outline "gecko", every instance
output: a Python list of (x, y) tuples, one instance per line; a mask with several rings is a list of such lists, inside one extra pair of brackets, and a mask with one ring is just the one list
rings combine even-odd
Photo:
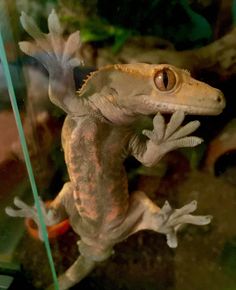
[[(49, 99), (67, 113), (62, 130), (62, 144), (69, 178), (48, 209), (41, 205), (46, 225), (53, 225), (68, 217), (73, 230), (79, 235), (78, 248), (80, 253), (74, 263), (58, 278), (60, 290), (68, 289), (80, 281), (94, 269), (96, 265), (112, 256), (114, 245), (126, 239), (131, 235), (141, 230), (152, 230), (166, 236), (168, 246), (173, 248), (177, 247), (177, 231), (185, 224), (205, 225), (211, 222), (211, 216), (193, 215), (198, 203), (193, 201), (178, 209), (173, 209), (167, 200), (161, 208), (153, 202), (144, 192), (138, 191), (129, 193), (127, 175), (123, 163), (128, 156), (133, 156), (142, 164), (149, 167), (155, 166), (164, 155), (173, 150), (184, 147), (195, 147), (203, 141), (200, 137), (190, 135), (201, 125), (198, 120), (182, 125), (186, 114), (203, 115), (216, 115), (221, 113), (225, 106), (224, 96), (221, 91), (193, 78), (188, 71), (176, 67), (169, 64), (148, 64), (142, 63), (109, 65), (90, 74), (80, 89), (76, 91), (73, 73), (75, 67), (82, 64), (82, 59), (78, 53), (81, 44), (79, 30), (73, 33), (65, 40), (63, 36), (63, 30), (55, 10), (48, 17), (49, 34), (45, 34), (38, 27), (32, 18), (23, 12), (20, 18), (23, 27), (34, 40), (19, 42), (20, 49), (25, 53), (35, 58), (47, 69), (49, 76)], [(36, 210), (16, 197), (13, 202), (17, 208), (6, 207), (6, 214), (15, 217), (30, 217), (40, 226)], [(138, 126), (145, 116), (153, 116), (153, 128), (140, 130)], [(171, 114), (169, 122), (165, 121), (163, 114)], [(47, 289), (53, 289), (52, 285)]]

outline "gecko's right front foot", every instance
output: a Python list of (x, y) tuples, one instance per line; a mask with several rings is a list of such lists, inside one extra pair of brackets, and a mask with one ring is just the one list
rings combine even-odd
[(39, 28), (32, 18), (25, 13), (23, 11), (20, 18), (21, 23), (23, 27), (34, 40), (35, 41), (25, 41), (19, 42), (20, 49), (25, 53), (37, 59), (48, 70), (49, 74), (57, 72), (58, 73), (63, 74), (63, 70), (67, 71), (68, 67), (74, 68), (73, 67), (82, 65), (83, 62), (79, 54), (79, 49), (81, 44), (79, 31), (74, 32), (69, 36), (67, 40), (64, 40), (63, 35), (63, 29), (56, 13), (53, 9), (48, 18), (48, 25), (49, 33), (47, 34), (43, 33)]

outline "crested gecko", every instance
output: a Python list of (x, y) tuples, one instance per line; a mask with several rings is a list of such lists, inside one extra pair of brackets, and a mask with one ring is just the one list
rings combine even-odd
[[(161, 208), (150, 200), (144, 192), (137, 191), (129, 194), (127, 177), (123, 164), (128, 155), (132, 155), (144, 165), (153, 167), (167, 152), (183, 147), (193, 147), (203, 142), (199, 137), (189, 135), (199, 127), (199, 121), (193, 121), (182, 126), (185, 114), (214, 115), (220, 114), (226, 104), (221, 91), (191, 77), (189, 72), (167, 64), (122, 64), (110, 65), (90, 74), (80, 90), (76, 92), (73, 74), (74, 67), (82, 63), (81, 58), (77, 55), (80, 44), (79, 32), (72, 33), (67, 40), (63, 39), (61, 26), (56, 13), (53, 10), (48, 19), (49, 34), (42, 33), (32, 19), (23, 12), (21, 16), (21, 22), (24, 28), (35, 41), (20, 42), (20, 50), (40, 61), (49, 72), (49, 99), (67, 113), (62, 132), (62, 144), (69, 176), (69, 180), (63, 187), (48, 209), (43, 209), (46, 225), (53, 225), (68, 217), (72, 228), (80, 237), (78, 244), (80, 255), (69, 269), (59, 277), (60, 290), (68, 289), (86, 276), (100, 262), (108, 258), (112, 253), (114, 245), (141, 230), (149, 229), (166, 235), (167, 243), (170, 247), (177, 247), (177, 230), (185, 223), (204, 225), (210, 222), (211, 216), (198, 216), (190, 214), (197, 208), (196, 200), (178, 209), (173, 209), (167, 201)], [(36, 210), (15, 197), (14, 203), (19, 209), (5, 208), (9, 216), (30, 216), (40, 227)], [(137, 125), (143, 116), (155, 115), (152, 130), (137, 131)], [(166, 125), (162, 113), (173, 114)], [(53, 289), (52, 285), (47, 289)]]

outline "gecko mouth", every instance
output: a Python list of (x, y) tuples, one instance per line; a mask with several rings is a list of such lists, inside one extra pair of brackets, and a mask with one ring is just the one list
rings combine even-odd
[(172, 113), (176, 111), (181, 110), (185, 112), (186, 114), (197, 115), (218, 115), (223, 111), (224, 107), (222, 104), (222, 106), (214, 107), (209, 107), (203, 106), (205, 107), (194, 105), (189, 105), (177, 104), (164, 103), (160, 104), (153, 104), (158, 112), (163, 113)]

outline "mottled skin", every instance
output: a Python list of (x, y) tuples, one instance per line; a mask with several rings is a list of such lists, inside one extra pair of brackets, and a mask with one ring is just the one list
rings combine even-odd
[[(201, 138), (189, 136), (200, 124), (196, 121), (181, 126), (185, 114), (214, 115), (219, 114), (224, 107), (224, 99), (220, 91), (192, 78), (188, 72), (166, 64), (158, 65), (138, 64), (109, 66), (91, 74), (79, 92), (74, 91), (73, 68), (80, 61), (75, 55), (79, 44), (78, 33), (72, 34), (66, 42), (62, 41), (60, 24), (54, 11), (49, 15), (49, 35), (43, 34), (28, 16), (24, 14), (20, 18), (24, 28), (35, 40), (35, 42), (23, 42), (19, 44), (23, 51), (39, 60), (48, 69), (50, 82), (49, 93), (50, 100), (68, 113), (62, 132), (62, 142), (70, 181), (66, 183), (45, 214), (46, 225), (52, 225), (68, 217), (75, 232), (80, 236), (79, 247), (80, 255), (73, 265), (59, 278), (60, 289), (67, 289), (78, 282), (92, 270), (97, 263), (104, 260), (110, 256), (114, 245), (141, 229), (150, 229), (166, 235), (168, 246), (177, 247), (177, 231), (182, 224), (189, 223), (203, 225), (210, 222), (210, 216), (195, 216), (190, 214), (196, 209), (196, 201), (192, 202), (179, 209), (173, 210), (167, 201), (161, 209), (142, 192), (128, 193), (128, 182), (123, 163), (127, 156), (132, 155), (144, 165), (153, 166), (169, 151), (182, 147), (192, 147), (202, 142)], [(10, 216), (30, 216), (38, 223), (37, 213), (16, 197), (14, 203), (20, 210), (5, 209)], [(144, 116), (155, 115), (153, 122), (154, 130), (142, 130), (139, 125)], [(164, 119), (160, 113), (174, 113), (166, 125)]]

